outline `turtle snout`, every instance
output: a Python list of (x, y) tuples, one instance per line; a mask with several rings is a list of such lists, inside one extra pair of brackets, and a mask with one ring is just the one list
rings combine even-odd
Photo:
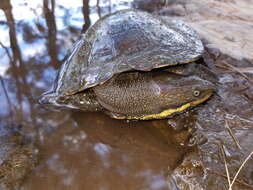
[(50, 104), (54, 104), (55, 100), (56, 100), (56, 96), (52, 93), (47, 93), (42, 95), (41, 95), (38, 100), (38, 103), (42, 105)]

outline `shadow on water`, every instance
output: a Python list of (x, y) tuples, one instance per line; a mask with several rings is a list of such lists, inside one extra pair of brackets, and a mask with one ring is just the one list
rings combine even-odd
[(41, 152), (40, 163), (26, 179), (22, 189), (70, 189), (81, 189), (85, 187), (92, 189), (167, 189), (166, 172), (175, 167), (180, 161), (186, 150), (177, 143), (169, 140), (174, 132), (167, 128), (165, 121), (147, 122), (133, 122), (129, 123), (113, 120), (103, 114), (83, 113), (72, 113), (67, 111), (55, 112), (44, 109), (37, 104), (37, 98), (52, 85), (57, 72), (68, 50), (81, 33), (86, 31), (92, 23), (104, 15), (117, 10), (130, 7), (130, 1), (94, 1), (82, 0), (56, 2), (51, 0), (26, 1), (22, 2), (6, 0), (2, 0), (0, 4), (0, 46), (0, 77), (1, 81), (0, 94), (1, 105), (0, 116), (0, 127), (22, 126), (22, 134), (30, 138), (32, 142), (37, 144)]

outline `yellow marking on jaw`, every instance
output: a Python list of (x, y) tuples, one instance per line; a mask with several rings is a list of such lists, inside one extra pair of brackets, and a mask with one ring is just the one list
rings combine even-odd
[(178, 113), (202, 103), (208, 99), (212, 94), (213, 93), (209, 93), (201, 99), (196, 100), (183, 105), (182, 106), (178, 108), (165, 110), (157, 114), (146, 115), (142, 116), (117, 116), (113, 118), (120, 119), (137, 120), (143, 120), (156, 119), (160, 119), (165, 118), (175, 113)]

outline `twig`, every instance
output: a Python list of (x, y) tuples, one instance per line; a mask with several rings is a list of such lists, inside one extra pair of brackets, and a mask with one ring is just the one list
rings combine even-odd
[(2, 42), (0, 40), (0, 45), (5, 51), (10, 61), (12, 61), (12, 58), (8, 50), (8, 48), (4, 46)]
[(13, 117), (14, 119), (13, 114), (13, 109), (10, 98), (9, 97), (7, 90), (5, 86), (4, 80), (0, 75), (0, 80), (2, 88), (6, 98), (7, 102), (9, 106), (10, 112), (10, 117), (13, 123)]
[(242, 72), (236, 67), (232, 65), (227, 63), (228, 62), (222, 61), (222, 63), (231, 68), (235, 71), (237, 72), (250, 82), (252, 85), (253, 83), (253, 82), (247, 75)]
[[(253, 67), (233, 67), (235, 68), (239, 71), (243, 73), (246, 73), (253, 74)], [(238, 72), (237, 71), (233, 70), (230, 69), (232, 68), (228, 69), (228, 66), (218, 65), (217, 66), (217, 67), (222, 69), (226, 69), (225, 73), (226, 72), (230, 73), (234, 72)]]
[[(236, 179), (235, 182), (237, 182), (237, 183), (246, 187), (253, 190), (253, 186), (251, 186), (251, 185), (244, 182), (240, 180)], [(227, 175), (226, 175), (222, 173), (220, 173), (216, 171), (212, 170), (208, 168), (207, 171), (211, 173), (222, 177), (227, 178)], [(232, 180), (232, 178), (229, 179)]]
[(227, 177), (228, 183), (230, 187), (231, 185), (230, 174), (229, 173), (227, 164), (226, 159), (226, 157), (223, 145), (220, 145), (220, 147), (223, 157), (225, 165), (225, 166)]
[(253, 74), (253, 67), (236, 67), (237, 69), (243, 73), (248, 73)]
[(228, 122), (229, 121), (225, 120), (225, 127), (228, 131), (230, 135), (239, 149), (242, 150), (242, 147), (241, 147), (239, 142), (235, 135), (233, 133), (231, 129), (228, 124)]
[(164, 2), (164, 6), (169, 6), (170, 2), (169, 0), (165, 0)]
[(218, 68), (226, 70), (226, 72), (234, 72), (230, 70), (229, 70), (227, 66), (223, 65), (216, 65), (217, 68), (218, 66)]
[(253, 150), (244, 161), (241, 165), (233, 179), (233, 180), (230, 186), (229, 185), (229, 190), (232, 190), (232, 187), (234, 183), (240, 172), (246, 163), (251, 157), (253, 154)]

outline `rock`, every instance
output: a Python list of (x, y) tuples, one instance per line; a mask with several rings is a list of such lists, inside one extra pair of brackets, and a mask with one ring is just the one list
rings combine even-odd
[(181, 164), (175, 169), (173, 173), (171, 173), (168, 177), (168, 182), (170, 187), (173, 187), (173, 189), (188, 190), (206, 190), (208, 189), (207, 184), (206, 186), (204, 182), (205, 174), (205, 169), (202, 163), (197, 154), (193, 153), (189, 153), (185, 158)]
[[(229, 1), (221, 0), (208, 0), (204, 1), (194, 0), (177, 0), (175, 1), (168, 1), (167, 6), (163, 6), (158, 12), (158, 14), (166, 16), (174, 17), (183, 20), (194, 28), (200, 35), (204, 39), (208, 42), (207, 47), (213, 47), (218, 48), (222, 53), (230, 56), (234, 58), (239, 60), (246, 59), (253, 60), (253, 37), (252, 33), (253, 25), (253, 0), (227, 0)], [(144, 2), (142, 2), (142, 7), (145, 7)], [(156, 5), (157, 1), (153, 0)]]
[(144, 10), (148, 12), (152, 12), (158, 10), (163, 6), (166, 4), (166, 0), (134, 0), (132, 4), (134, 8)]
[(5, 128), (1, 127), (0, 143), (0, 187), (1, 190), (9, 190), (18, 189), (22, 183), (24, 179), (31, 170), (33, 168), (34, 168), (38, 161), (38, 151), (24, 136), (20, 134), (18, 130), (14, 128)]

